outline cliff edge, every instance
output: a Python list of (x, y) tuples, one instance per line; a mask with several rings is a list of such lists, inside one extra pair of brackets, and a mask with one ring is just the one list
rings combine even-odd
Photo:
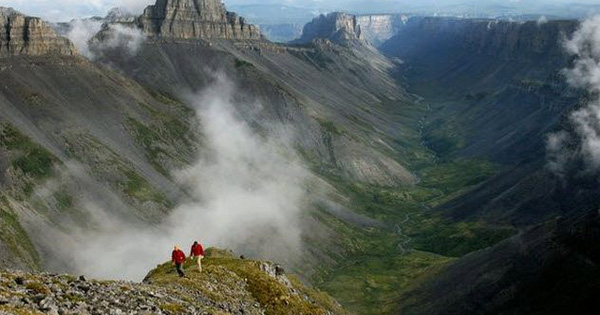
[(185, 39), (224, 39), (247, 40), (259, 40), (263, 38), (258, 27), (248, 23), (245, 19), (232, 12), (228, 12), (221, 0), (157, 0), (156, 4), (147, 7), (139, 19), (140, 25), (145, 33), (151, 37)]
[(38, 56), (51, 54), (60, 55), (77, 55), (76, 49), (68, 39), (59, 36), (50, 26), (39, 18), (35, 17), (26, 16), (10, 8), (0, 7), (0, 58), (5, 57), (21, 55), (32, 56)]
[(344, 44), (351, 41), (364, 40), (360, 25), (358, 23), (356, 16), (339, 12), (334, 12), (327, 15), (321, 15), (305, 25), (301, 37), (293, 42), (296, 44), (305, 44), (317, 39), (326, 39), (337, 44)]

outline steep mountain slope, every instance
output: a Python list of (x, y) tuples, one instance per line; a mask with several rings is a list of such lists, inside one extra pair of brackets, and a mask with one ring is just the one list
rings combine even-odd
[[(535, 180), (538, 184), (537, 194), (529, 190), (526, 197), (532, 202), (560, 186), (548, 175), (543, 173), (546, 134), (559, 126), (564, 115), (576, 107), (583, 99), (583, 95), (569, 87), (560, 73), (570, 62), (560, 42), (565, 34), (571, 34), (578, 24), (574, 21), (554, 21), (539, 25), (535, 22), (517, 23), (492, 20), (469, 20), (434, 18), (410, 19), (404, 30), (382, 46), (382, 51), (405, 60), (407, 69), (406, 75), (413, 91), (426, 97), (432, 108), (424, 134), (429, 146), (441, 156), (457, 158), (465, 157), (489, 159), (503, 166), (501, 173), (477, 191), (450, 205), (458, 217), (467, 217), (483, 213), (493, 220), (509, 220), (520, 224), (535, 223), (543, 214), (530, 209), (528, 218), (522, 207), (531, 204), (506, 195), (498, 199), (502, 192), (519, 185), (526, 190)], [(542, 202), (540, 206), (546, 214), (561, 210), (561, 205)], [(534, 170), (542, 170), (530, 183), (528, 178)], [(543, 184), (539, 185), (539, 178), (547, 178)], [(484, 205), (493, 199), (494, 205)]]
[[(211, 40), (211, 36), (196, 36), (200, 41), (190, 41), (186, 31), (180, 31), (159, 40), (146, 42), (134, 59), (115, 52), (106, 54), (98, 60), (123, 71), (140, 82), (155, 89), (173, 95), (181, 94), (182, 90), (193, 93), (199, 91), (214, 79), (214, 73), (220, 71), (226, 74), (240, 90), (240, 103), (251, 100), (243, 99), (244, 94), (251, 95), (264, 106), (257, 115), (261, 120), (283, 122), (297, 128), (297, 134), (310, 134), (312, 137), (302, 137), (300, 144), (307, 154), (317, 156), (315, 160), (341, 169), (348, 177), (362, 181), (386, 185), (413, 182), (412, 175), (398, 162), (394, 153), (389, 151), (390, 142), (379, 138), (395, 133), (406, 132), (416, 136), (413, 131), (386, 117), (388, 108), (396, 107), (401, 111), (411, 104), (411, 99), (397, 87), (396, 82), (386, 73), (394, 66), (372, 48), (359, 42), (353, 44), (352, 50), (340, 48), (329, 42), (319, 42), (311, 47), (286, 47), (262, 41), (238, 42)], [(332, 15), (333, 25), (346, 23), (347, 16), (339, 15), (340, 22), (335, 22), (336, 16)], [(380, 132), (367, 128), (376, 121), (384, 129)], [(313, 39), (322, 40), (318, 34), (306, 35), (309, 42)], [(359, 39), (352, 28), (347, 36)], [(365, 66), (362, 59), (372, 59), (371, 64)], [(374, 151), (366, 148), (372, 145), (379, 148)], [(345, 128), (352, 137), (344, 135)], [(273, 81), (282, 82), (271, 87)], [(249, 109), (239, 108), (242, 112)]]
[[(2, 60), (2, 86), (0, 95), (2, 147), (2, 212), (8, 219), (3, 222), (17, 229), (19, 220), (32, 235), (39, 235), (33, 241), (37, 248), (47, 255), (52, 255), (53, 238), (38, 237), (58, 225), (68, 234), (81, 226), (94, 227), (102, 221), (92, 219), (99, 213), (85, 204), (93, 199), (100, 208), (108, 210), (110, 214), (132, 222), (159, 222), (175, 201), (184, 198), (185, 194), (171, 179), (165, 169), (189, 164), (196, 149), (192, 144), (195, 137), (191, 131), (191, 115), (189, 110), (178, 103), (152, 95), (136, 83), (104, 68), (92, 64), (80, 57), (64, 56), (14, 57)], [(153, 126), (163, 143), (148, 144), (144, 139), (147, 126)], [(22, 235), (4, 235), (3, 240), (18, 247), (29, 243)], [(43, 261), (29, 262), (25, 265), (13, 262), (8, 267), (41, 266)], [(14, 257), (23, 256), (13, 251), (2, 253)], [(27, 255), (35, 256), (35, 249), (29, 246)], [(57, 267), (69, 268), (68, 264), (57, 262)]]
[[(314, 64), (316, 58), (326, 58), (330, 52), (311, 49), (288, 52), (286, 48), (274, 47), (270, 44), (236, 47), (228, 43), (215, 44), (211, 47), (187, 43), (151, 43), (146, 45), (133, 61), (110, 59), (109, 63), (116, 64), (141, 82), (168, 93), (176, 93), (183, 87), (191, 91), (198, 91), (208, 84), (216, 71), (224, 71), (240, 90), (240, 103), (254, 101), (243, 97), (251, 92), (261, 91), (265, 96), (255, 93), (251, 94), (262, 106), (261, 111), (251, 118), (261, 120), (252, 122), (260, 126), (273, 122), (284, 123), (294, 128), (295, 134), (306, 134), (311, 136), (299, 138), (301, 148), (318, 163), (333, 169), (339, 169), (348, 178), (366, 182), (387, 185), (413, 182), (412, 175), (390, 154), (383, 136), (364, 127), (370, 125), (370, 121), (362, 122), (366, 109), (374, 112), (366, 119), (384, 121), (382, 128), (391, 129), (393, 122), (379, 116), (386, 103), (403, 96), (393, 90), (393, 82), (376, 68), (363, 69), (371, 72), (364, 75), (380, 75), (382, 85), (367, 83), (353, 75), (345, 65), (333, 65), (325, 73), (317, 72), (320, 67)], [(350, 82), (337, 81), (331, 73), (338, 69), (345, 72)], [(346, 62), (346, 57), (354, 62), (358, 56), (351, 55), (336, 59)], [(207, 69), (204, 60), (211, 60), (212, 67)], [(368, 150), (373, 140), (378, 150)], [(162, 74), (161, 78), (157, 78), (154, 73), (158, 68)], [(278, 86), (272, 86), (270, 82), (283, 82)], [(241, 107), (242, 112), (253, 110)], [(360, 67), (350, 71), (363, 71)], [(145, 73), (146, 69), (151, 69), (152, 73)], [(368, 90), (373, 85), (376, 89)]]
[[(223, 40), (227, 35), (188, 32), (195, 20), (223, 22), (222, 16), (231, 16), (220, 6), (214, 10), (189, 11), (190, 16), (173, 15), (179, 26), (166, 33), (147, 30), (149, 37), (135, 55), (118, 54), (119, 47), (104, 49), (98, 53), (99, 62), (91, 62), (69, 51), (51, 50), (37, 56), (22, 54), (2, 58), (2, 170), (3, 255), (3, 266), (29, 269), (76, 270), (79, 263), (67, 249), (57, 248), (56, 239), (75, 247), (78, 241), (70, 238), (82, 229), (100, 233), (110, 228), (113, 219), (127, 226), (159, 225), (175, 206), (191, 198), (171, 172), (190, 166), (202, 148), (202, 136), (193, 110), (194, 94), (209, 86), (219, 72), (227, 75), (237, 88), (232, 91), (238, 112), (258, 131), (271, 133), (276, 125), (285, 125), (296, 135), (294, 144), (313, 168), (326, 177), (384, 186), (411, 185), (416, 180), (404, 165), (415, 161), (409, 146), (418, 147), (417, 123), (411, 118), (422, 114), (387, 72), (393, 65), (369, 46), (357, 42), (351, 47), (342, 47), (328, 41), (319, 40), (307, 47), (278, 46), (261, 40)], [(308, 214), (323, 211), (331, 224), (345, 222), (355, 228), (385, 226), (381, 223), (350, 211), (348, 197), (320, 178), (314, 177), (314, 194), (304, 216), (307, 242), (321, 244), (307, 249), (302, 262), (294, 262), (306, 277), (314, 273), (316, 265), (335, 265), (347, 248), (340, 232)], [(118, 17), (105, 20), (132, 29), (144, 29), (144, 21), (163, 21), (162, 11), (149, 8), (143, 18)], [(25, 45), (36, 46), (37, 37), (31, 36)], [(106, 37), (96, 36), (92, 41), (100, 46)], [(365, 65), (364, 57), (373, 61)]]
[(553, 221), (539, 226), (492, 248), (468, 256), (449, 267), (438, 277), (403, 297), (401, 314), (463, 314), (467, 311), (474, 314), (594, 314), (597, 309), (596, 295), (600, 288), (600, 249), (598, 245), (598, 236), (600, 232), (600, 214), (595, 211), (583, 216)]
[(572, 60), (563, 48), (562, 39), (574, 32), (578, 25), (576, 21), (552, 21), (542, 25), (535, 22), (515, 23), (504, 21), (425, 18), (409, 20), (405, 28), (381, 47), (387, 54), (403, 60), (410, 91), (424, 95), (432, 110), (422, 130), (426, 143), (443, 161), (470, 158), (490, 160), (499, 165), (499, 172), (470, 191), (440, 206), (437, 211), (454, 220), (482, 219), (495, 224), (508, 223), (521, 229), (520, 234), (491, 248), (464, 256), (424, 282), (414, 286), (412, 291), (398, 299), (403, 314), (461, 314), (467, 312), (479, 314), (560, 314), (567, 312), (592, 313), (595, 302), (589, 293), (597, 290), (597, 246), (593, 245), (597, 228), (597, 179), (581, 174), (569, 174), (562, 178), (546, 169), (546, 141), (548, 133), (560, 129), (569, 129), (567, 114), (586, 103), (586, 93), (569, 87), (561, 71), (570, 66)]

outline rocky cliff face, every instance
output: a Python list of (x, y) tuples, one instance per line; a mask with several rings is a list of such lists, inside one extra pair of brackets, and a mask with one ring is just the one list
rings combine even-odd
[(357, 22), (366, 40), (376, 46), (378, 46), (398, 33), (401, 28), (405, 26), (409, 19), (409, 16), (405, 15), (398, 15), (383, 14), (379, 15), (365, 15), (357, 16)]
[(444, 50), (466, 49), (473, 53), (496, 57), (504, 60), (527, 61), (537, 58), (560, 58), (565, 55), (562, 48), (559, 44), (563, 34), (571, 34), (577, 26), (577, 21), (552, 21), (544, 24), (540, 24), (534, 21), (524, 22), (515, 22), (500, 20), (476, 20), (449, 18), (411, 18), (396, 36), (383, 45), (381, 49), (388, 53), (398, 55), (397, 52), (424, 48), (424, 44), (435, 42), (435, 46), (426, 48), (440, 53)]
[(316, 39), (327, 39), (335, 43), (346, 43), (349, 41), (360, 40), (364, 39), (361, 29), (356, 16), (338, 12), (334, 12), (327, 15), (322, 15), (316, 18), (305, 26), (303, 30), (302, 35), (295, 43), (303, 44), (308, 43)]
[(257, 26), (246, 23), (245, 19), (232, 12), (228, 12), (221, 0), (157, 0), (156, 4), (146, 8), (139, 21), (145, 33), (151, 36), (156, 37), (183, 39), (225, 39), (248, 40), (261, 40), (262, 36)]
[(47, 24), (38, 18), (25, 16), (9, 8), (0, 8), (0, 57), (5, 57), (19, 55), (37, 56), (50, 54), (67, 55), (75, 55), (76, 51), (74, 47), (68, 39), (58, 36), (54, 30)]

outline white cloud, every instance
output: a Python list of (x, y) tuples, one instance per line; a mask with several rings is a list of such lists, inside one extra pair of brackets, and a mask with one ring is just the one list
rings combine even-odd
[(107, 52), (118, 50), (132, 56), (136, 55), (138, 50), (145, 41), (146, 37), (141, 29), (121, 24), (111, 24), (103, 26), (101, 21), (87, 19), (85, 20), (74, 20), (69, 23), (69, 30), (66, 35), (74, 44), (80, 53), (90, 59), (95, 59), (101, 56)]
[(145, 41), (147, 37), (139, 28), (132, 27), (119, 24), (109, 24), (106, 29), (102, 30), (102, 35), (100, 40), (94, 38), (90, 43), (91, 57), (94, 58), (108, 51), (118, 50), (132, 56), (136, 55), (138, 50)]
[(71, 29), (65, 36), (70, 39), (76, 47), (80, 53), (89, 58), (91, 58), (92, 54), (89, 47), (89, 40), (101, 30), (102, 23), (98, 21), (88, 20), (75, 20), (70, 24)]
[[(547, 144), (550, 169), (560, 174), (564, 174), (565, 168), (569, 162), (581, 161), (585, 164), (587, 172), (596, 174), (600, 171), (600, 16), (596, 16), (581, 23), (579, 28), (564, 44), (566, 51), (575, 57), (573, 67), (563, 71), (570, 85), (574, 87), (587, 90), (591, 97), (590, 101), (583, 107), (573, 112), (570, 116), (570, 121), (573, 131), (569, 132), (564, 131), (550, 136)], [(575, 144), (566, 146), (570, 142)]]

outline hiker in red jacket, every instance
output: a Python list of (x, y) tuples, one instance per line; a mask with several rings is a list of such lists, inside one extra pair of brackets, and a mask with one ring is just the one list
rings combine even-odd
[(185, 275), (183, 271), (182, 270), (182, 266), (185, 262), (186, 258), (185, 254), (176, 244), (172, 253), (172, 263), (175, 264), (177, 272), (178, 273), (180, 277), (184, 277)]
[(204, 250), (201, 244), (196, 241), (192, 244), (190, 256), (194, 259), (196, 259), (196, 260), (198, 267), (199, 272), (202, 272), (202, 269), (201, 262), (204, 257)]

